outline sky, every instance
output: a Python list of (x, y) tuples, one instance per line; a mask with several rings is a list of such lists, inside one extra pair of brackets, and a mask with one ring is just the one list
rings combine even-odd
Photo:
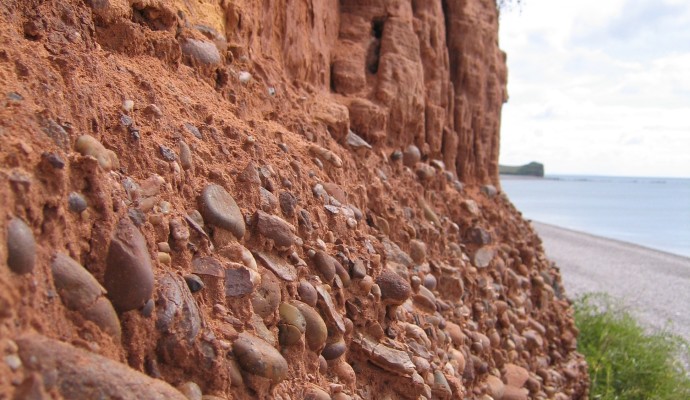
[(500, 163), (510, 165), (519, 165), (534, 161), (545, 163), (546, 174), (572, 174), (621, 176), (690, 177), (690, 0), (523, 0), (522, 8), (502, 11), (500, 23), (500, 47), (507, 53), (509, 99), (502, 111)]

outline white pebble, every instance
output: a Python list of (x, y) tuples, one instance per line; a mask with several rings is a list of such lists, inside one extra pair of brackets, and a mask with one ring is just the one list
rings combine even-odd
[(246, 71), (242, 71), (238, 74), (238, 78), (241, 83), (246, 84), (252, 79), (252, 75), (248, 72)]
[(13, 355), (9, 355), (4, 358), (5, 363), (9, 366), (9, 368), (15, 371), (21, 367), (22, 365), (21, 359), (16, 355), (12, 354)]
[(128, 113), (132, 111), (134, 107), (134, 101), (129, 99), (125, 100), (124, 100), (122, 104), (122, 109), (126, 112)]

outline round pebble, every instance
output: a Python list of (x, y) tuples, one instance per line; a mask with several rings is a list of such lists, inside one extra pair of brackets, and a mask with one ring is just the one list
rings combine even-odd
[(294, 300), (289, 303), (296, 307), (302, 314), (306, 322), (305, 339), (307, 346), (312, 350), (317, 351), (321, 349), (325, 343), (328, 335), (327, 327), (323, 319), (315, 309), (304, 303)]
[(377, 276), (376, 282), (380, 288), (381, 294), (383, 300), (394, 304), (401, 304), (411, 296), (411, 287), (407, 280), (391, 270), (384, 269), (378, 277)]
[(32, 232), (29, 226), (22, 220), (18, 218), (14, 218), (8, 223), (7, 240), (7, 247), (8, 253), (7, 264), (13, 272), (20, 274), (24, 274), (32, 272), (34, 268), (36, 259), (36, 243)]
[(112, 237), (106, 259), (106, 268), (104, 276), (104, 285), (115, 308), (122, 312), (140, 308), (152, 296), (154, 280), (151, 261), (146, 241), (141, 233), (128, 218), (123, 218), (119, 222)]
[(216, 184), (212, 184), (205, 187), (202, 192), (199, 200), (201, 213), (205, 221), (210, 224), (229, 231), (237, 238), (240, 239), (244, 236), (246, 228), (242, 214), (233, 197), (222, 187)]
[(421, 160), (421, 153), (418, 147), (414, 145), (409, 145), (404, 151), (402, 157), (404, 165), (410, 167), (414, 167), (415, 164)]
[(317, 250), (313, 259), (316, 268), (325, 280), (327, 282), (331, 282), (334, 277), (336, 272), (335, 261), (332, 257), (322, 250)]
[(192, 293), (195, 293), (203, 289), (205, 285), (204, 284), (200, 277), (194, 274), (189, 274), (184, 277), (185, 281), (187, 284), (189, 288)]
[(242, 369), (252, 374), (260, 376), (269, 379), (274, 384), (278, 383), (286, 377), (288, 370), (288, 366), (287, 362), (277, 350), (261, 339), (246, 332), (242, 332), (233, 344), (233, 351)]
[(80, 213), (87, 209), (87, 202), (83, 195), (79, 193), (75, 192), (71, 192), (68, 196), (68, 207), (70, 211), (76, 213)]
[(180, 44), (181, 53), (194, 61), (200, 64), (209, 66), (219, 64), (221, 61), (221, 56), (216, 46), (211, 42), (189, 38), (184, 40)]

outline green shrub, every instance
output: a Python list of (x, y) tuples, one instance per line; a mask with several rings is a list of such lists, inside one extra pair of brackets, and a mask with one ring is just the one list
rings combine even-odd
[(575, 319), (580, 332), (577, 349), (585, 356), (588, 363), (591, 382), (590, 398), (603, 400), (666, 399), (673, 400), (690, 399), (690, 378), (680, 361), (681, 357), (687, 357), (687, 346), (681, 339), (665, 332), (648, 334), (622, 306), (603, 294), (590, 294), (575, 300)]

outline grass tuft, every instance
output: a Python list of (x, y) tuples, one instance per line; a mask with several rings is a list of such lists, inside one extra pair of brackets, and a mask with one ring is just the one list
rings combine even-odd
[(597, 293), (583, 296), (575, 301), (575, 319), (580, 332), (577, 349), (585, 356), (588, 363), (591, 382), (590, 399), (605, 400), (667, 399), (671, 400), (690, 399), (690, 378), (680, 362), (681, 357), (687, 356), (687, 344), (679, 338), (665, 332), (648, 334), (624, 308), (606, 295)]

